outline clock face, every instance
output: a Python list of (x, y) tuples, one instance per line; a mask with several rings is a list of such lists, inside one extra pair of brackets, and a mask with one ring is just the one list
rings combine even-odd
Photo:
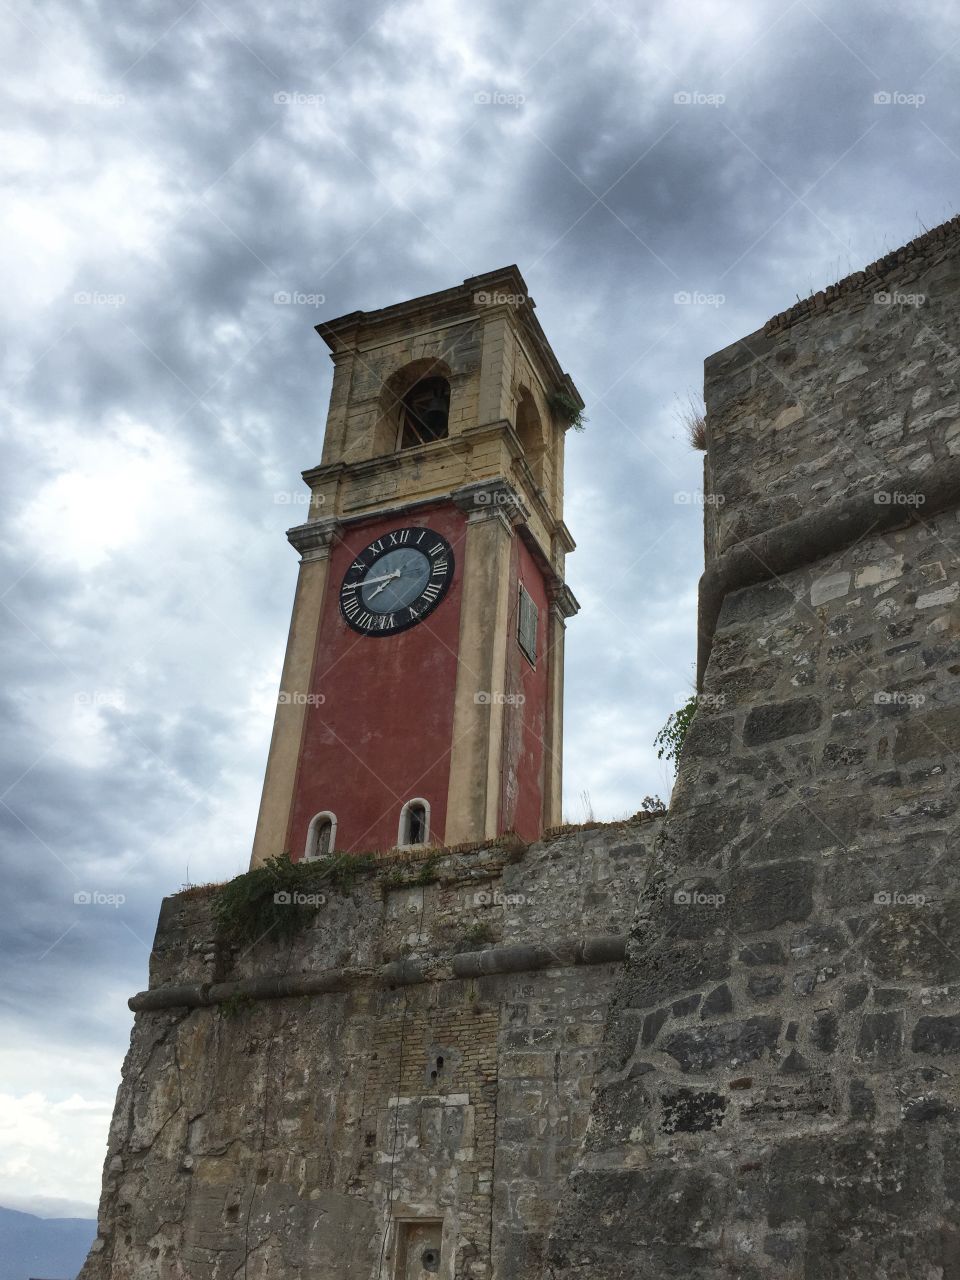
[(446, 594), (454, 574), (454, 556), (449, 543), (440, 535), (426, 527), (406, 527), (384, 534), (365, 548), (348, 568), (340, 589), (340, 610), (349, 627), (365, 635), (381, 636), (394, 634), (418, 623), (438, 606)]

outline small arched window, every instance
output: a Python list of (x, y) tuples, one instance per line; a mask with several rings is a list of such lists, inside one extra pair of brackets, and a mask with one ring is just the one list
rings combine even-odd
[(316, 815), (309, 824), (304, 854), (305, 860), (313, 860), (334, 853), (337, 824), (336, 816), (331, 811), (324, 811)]
[(398, 846), (402, 847), (427, 844), (429, 839), (430, 819), (430, 804), (422, 798), (414, 798), (405, 803), (401, 811), (398, 835)]
[(432, 442), (447, 437), (450, 399), (450, 387), (445, 377), (429, 376), (416, 381), (403, 396), (400, 405), (398, 448), (404, 449)]

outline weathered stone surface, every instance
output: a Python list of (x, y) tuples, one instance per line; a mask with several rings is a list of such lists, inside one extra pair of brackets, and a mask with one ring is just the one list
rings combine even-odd
[(913, 1030), (911, 1047), (915, 1053), (926, 1053), (938, 1055), (960, 1053), (960, 1014), (951, 1016), (926, 1016), (921, 1018)]
[(832, 1054), (838, 1046), (840, 1024), (838, 1014), (832, 1010), (816, 1012), (810, 1035), (810, 1042), (822, 1052)]
[(728, 1100), (723, 1095), (709, 1091), (696, 1091), (688, 1089), (680, 1089), (664, 1095), (661, 1101), (663, 1116), (661, 1124), (663, 1131), (669, 1133), (678, 1132), (693, 1133), (716, 1128), (722, 1124)]
[(770, 1016), (753, 1018), (740, 1022), (731, 1022), (679, 1030), (664, 1038), (662, 1049), (676, 1059), (683, 1072), (700, 1072), (721, 1065), (730, 1069), (758, 1058), (776, 1045), (781, 1026), (781, 1018)]
[(737, 932), (769, 930), (787, 922), (800, 922), (806, 920), (812, 912), (815, 871), (812, 863), (798, 861), (736, 871), (730, 875), (729, 902), (729, 915)]
[(729, 987), (724, 983), (710, 991), (704, 1000), (700, 1010), (701, 1019), (711, 1018), (732, 1011), (734, 1007), (733, 1000)]
[(669, 1010), (661, 1009), (648, 1014), (643, 1021), (640, 1040), (643, 1046), (647, 1047), (653, 1044), (669, 1015)]
[(650, 1109), (650, 1098), (644, 1082), (646, 1073), (642, 1076), (611, 1084), (598, 1089), (594, 1099), (592, 1119), (593, 1123), (592, 1145), (605, 1144), (611, 1142), (625, 1142)]
[(773, 703), (753, 708), (748, 714), (743, 731), (744, 746), (755, 747), (787, 737), (808, 733), (819, 725), (822, 715), (820, 704), (813, 698), (802, 698), (780, 703)]
[[(575, 1202), (567, 1216), (575, 1222), (575, 1235), (567, 1240), (562, 1221), (548, 1253), (548, 1261), (556, 1266), (575, 1256), (577, 1266), (600, 1265), (600, 1275), (628, 1275), (625, 1258), (633, 1246), (670, 1245), (678, 1247), (659, 1254), (657, 1261), (682, 1267), (706, 1261), (700, 1250), (716, 1246), (732, 1192), (726, 1170), (706, 1168), (699, 1170), (660, 1169), (653, 1171), (598, 1172), (575, 1178), (572, 1189)], [(603, 1270), (612, 1266), (620, 1270)]]
[(864, 1014), (862, 1018), (856, 1048), (856, 1055), (859, 1060), (874, 1060), (887, 1063), (895, 1062), (899, 1059), (903, 1038), (903, 1019), (901, 1013), (884, 1012)]
[(671, 1000), (692, 990), (702, 990), (705, 985), (721, 981), (730, 974), (730, 943), (725, 937), (705, 943), (681, 943), (668, 949), (657, 946), (652, 939), (644, 937), (643, 947), (634, 950), (636, 960), (620, 992), (627, 1008), (649, 1008), (665, 1000)]
[(906, 906), (889, 906), (881, 919), (874, 924), (864, 944), (864, 951), (878, 977), (888, 980), (906, 977), (932, 982), (946, 982), (960, 975), (960, 897), (930, 907)]
[(729, 716), (709, 716), (701, 713), (695, 716), (684, 743), (684, 759), (689, 760), (699, 757), (708, 758), (721, 757), (729, 750), (733, 732), (733, 718)]
[(780, 1073), (784, 1075), (790, 1075), (803, 1074), (810, 1071), (810, 1065), (807, 1059), (796, 1049), (791, 1049), (784, 1061), (780, 1069)]
[(798, 801), (772, 823), (769, 828), (751, 848), (748, 855), (752, 861), (764, 861), (780, 858), (785, 859), (823, 851), (835, 847), (845, 848), (867, 833), (873, 825), (873, 802), (869, 796), (842, 796)]
[(897, 764), (903, 764), (924, 758), (942, 759), (956, 754), (960, 748), (960, 706), (930, 710), (924, 714), (915, 713), (915, 717), (898, 728), (893, 757)]
[(728, 847), (742, 829), (748, 816), (745, 806), (733, 804), (712, 804), (699, 807), (686, 814), (671, 827), (669, 838), (671, 855), (678, 863), (703, 866)]
[[(781, 1227), (792, 1221), (819, 1221), (822, 1228), (844, 1228), (859, 1221), (876, 1222), (891, 1214), (901, 1218), (920, 1210), (927, 1192), (923, 1181), (928, 1159), (922, 1147), (899, 1135), (879, 1135), (867, 1150), (857, 1137), (829, 1139), (811, 1137), (785, 1142), (776, 1149), (771, 1160), (768, 1188), (769, 1200), (768, 1219), (772, 1227)], [(822, 1241), (818, 1243), (829, 1250), (830, 1241)]]
[(777, 994), (782, 990), (784, 979), (782, 974), (764, 975), (753, 974), (747, 979), (747, 988), (749, 995), (756, 999), (768, 998)]
[(743, 623), (752, 623), (760, 619), (784, 613), (792, 609), (795, 603), (793, 596), (787, 588), (775, 583), (765, 582), (730, 594), (725, 598), (720, 619), (720, 626), (725, 627)]
[(873, 1093), (862, 1080), (852, 1080), (849, 1085), (850, 1116), (853, 1120), (872, 1120), (876, 1112), (876, 1101)]

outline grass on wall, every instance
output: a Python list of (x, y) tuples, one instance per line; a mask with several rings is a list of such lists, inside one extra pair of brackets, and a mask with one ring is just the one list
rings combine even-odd
[(321, 910), (329, 892), (349, 893), (357, 879), (372, 872), (378, 866), (375, 857), (342, 854), (308, 861), (292, 862), (288, 853), (269, 859), (225, 884), (217, 892), (214, 908), (214, 915), (220, 935), (226, 941), (251, 944), (268, 933), (279, 938), (289, 937), (302, 928)]

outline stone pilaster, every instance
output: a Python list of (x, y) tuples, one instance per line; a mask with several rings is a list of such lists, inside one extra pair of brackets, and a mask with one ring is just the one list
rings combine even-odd
[(447, 845), (479, 840), (498, 834), (504, 707), (505, 666), (513, 576), (511, 566), (515, 522), (521, 520), (525, 509), (517, 492), (502, 480), (467, 485), (453, 495), (453, 502), (468, 514), (463, 557), (463, 592), (445, 838)]
[(302, 555), (263, 790), (255, 835), (251, 863), (252, 867), (284, 851), (291, 809), (302, 735), (320, 620), (325, 595), (330, 549), (340, 534), (340, 522), (323, 518), (287, 530), (288, 540)]
[(544, 737), (544, 806), (543, 823), (545, 830), (562, 824), (564, 651), (566, 620), (577, 612), (578, 606), (569, 589), (561, 583), (549, 588), (548, 647), (546, 658), (548, 666), (548, 687)]

